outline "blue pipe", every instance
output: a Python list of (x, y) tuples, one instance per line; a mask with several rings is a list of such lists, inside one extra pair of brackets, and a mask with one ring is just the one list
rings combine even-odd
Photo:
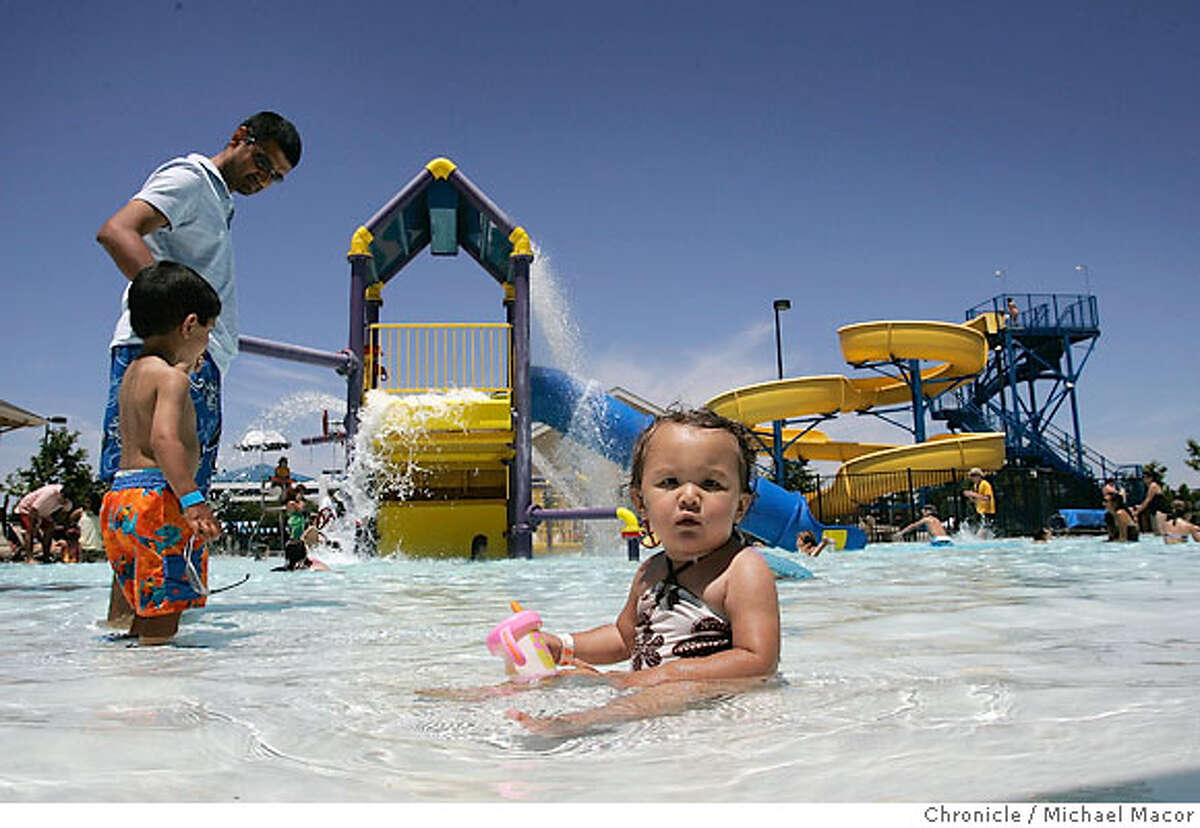
[[(634, 442), (641, 431), (653, 421), (652, 417), (560, 370), (539, 366), (530, 366), (533, 419), (542, 422), (628, 469), (631, 462)], [(793, 551), (797, 549), (796, 534), (807, 529), (820, 539), (826, 527), (812, 515), (804, 495), (787, 490), (760, 476), (751, 483), (756, 496), (741, 524), (742, 529), (770, 545)], [(863, 548), (867, 539), (858, 527), (847, 527), (847, 548)], [(590, 409), (597, 428), (572, 428), (575, 418)]]

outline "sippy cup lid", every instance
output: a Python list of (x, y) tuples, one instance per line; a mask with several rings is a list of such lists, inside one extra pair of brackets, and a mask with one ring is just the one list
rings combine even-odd
[(542, 624), (540, 616), (536, 611), (528, 610), (521, 610), (508, 617), (493, 628), (487, 636), (487, 646), (490, 653), (496, 655), (502, 646), (501, 641), (502, 631), (507, 628), (513, 639), (518, 640), (529, 632), (540, 628)]

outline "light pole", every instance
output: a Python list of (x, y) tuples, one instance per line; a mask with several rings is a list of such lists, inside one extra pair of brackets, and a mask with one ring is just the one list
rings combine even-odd
[(48, 444), (49, 434), (53, 427), (58, 426), (66, 427), (67, 417), (60, 415), (46, 417), (46, 423), (44, 427), (43, 440), (43, 445)]
[[(784, 486), (783, 433), (784, 420), (774, 420), (773, 425), (773, 453), (775, 481), (780, 486)], [(780, 320), (780, 312), (788, 310), (792, 307), (789, 299), (776, 299), (773, 303), (776, 345), (777, 367), (777, 376), (778, 380), (783, 380), (783, 365)]]

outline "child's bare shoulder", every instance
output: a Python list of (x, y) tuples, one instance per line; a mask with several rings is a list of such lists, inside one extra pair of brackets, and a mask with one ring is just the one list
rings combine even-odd
[(135, 377), (160, 393), (172, 393), (187, 392), (191, 384), (188, 375), (177, 367), (157, 358), (140, 359), (130, 367), (130, 371), (137, 370)]
[(762, 554), (759, 546), (749, 545), (744, 547), (735, 554), (728, 568), (729, 577), (739, 579), (743, 578), (758, 579), (765, 577), (774, 582), (774, 575)]

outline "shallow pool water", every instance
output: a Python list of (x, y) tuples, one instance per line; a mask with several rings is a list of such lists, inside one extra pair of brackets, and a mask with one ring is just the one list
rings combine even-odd
[[(1153, 798), (1165, 779), (1193, 779), (1200, 761), (1200, 546), (1066, 539), (1043, 544), (1004, 540), (963, 549), (892, 543), (805, 560), (815, 579), (778, 582), (783, 624), (782, 681), (764, 689), (695, 706), (681, 714), (628, 723), (563, 740), (530, 735), (504, 716), (509, 707), (537, 713), (564, 712), (602, 703), (617, 692), (602, 686), (556, 686), (470, 703), (420, 695), (423, 688), (465, 688), (500, 683), (504, 670), (482, 643), (512, 597), (540, 612), (551, 630), (578, 630), (611, 620), (623, 602), (634, 567), (619, 548), (527, 561), (343, 561), (330, 573), (271, 573), (272, 563), (227, 557), (212, 560), (212, 587), (252, 578), (185, 617), (174, 647), (132, 648), (95, 625), (107, 607), (109, 571), (106, 565), (0, 566), (0, 800), (7, 801), (800, 801), (1014, 800), (1063, 795), (1073, 798)], [(1176, 786), (1173, 798), (1199, 791)]]

